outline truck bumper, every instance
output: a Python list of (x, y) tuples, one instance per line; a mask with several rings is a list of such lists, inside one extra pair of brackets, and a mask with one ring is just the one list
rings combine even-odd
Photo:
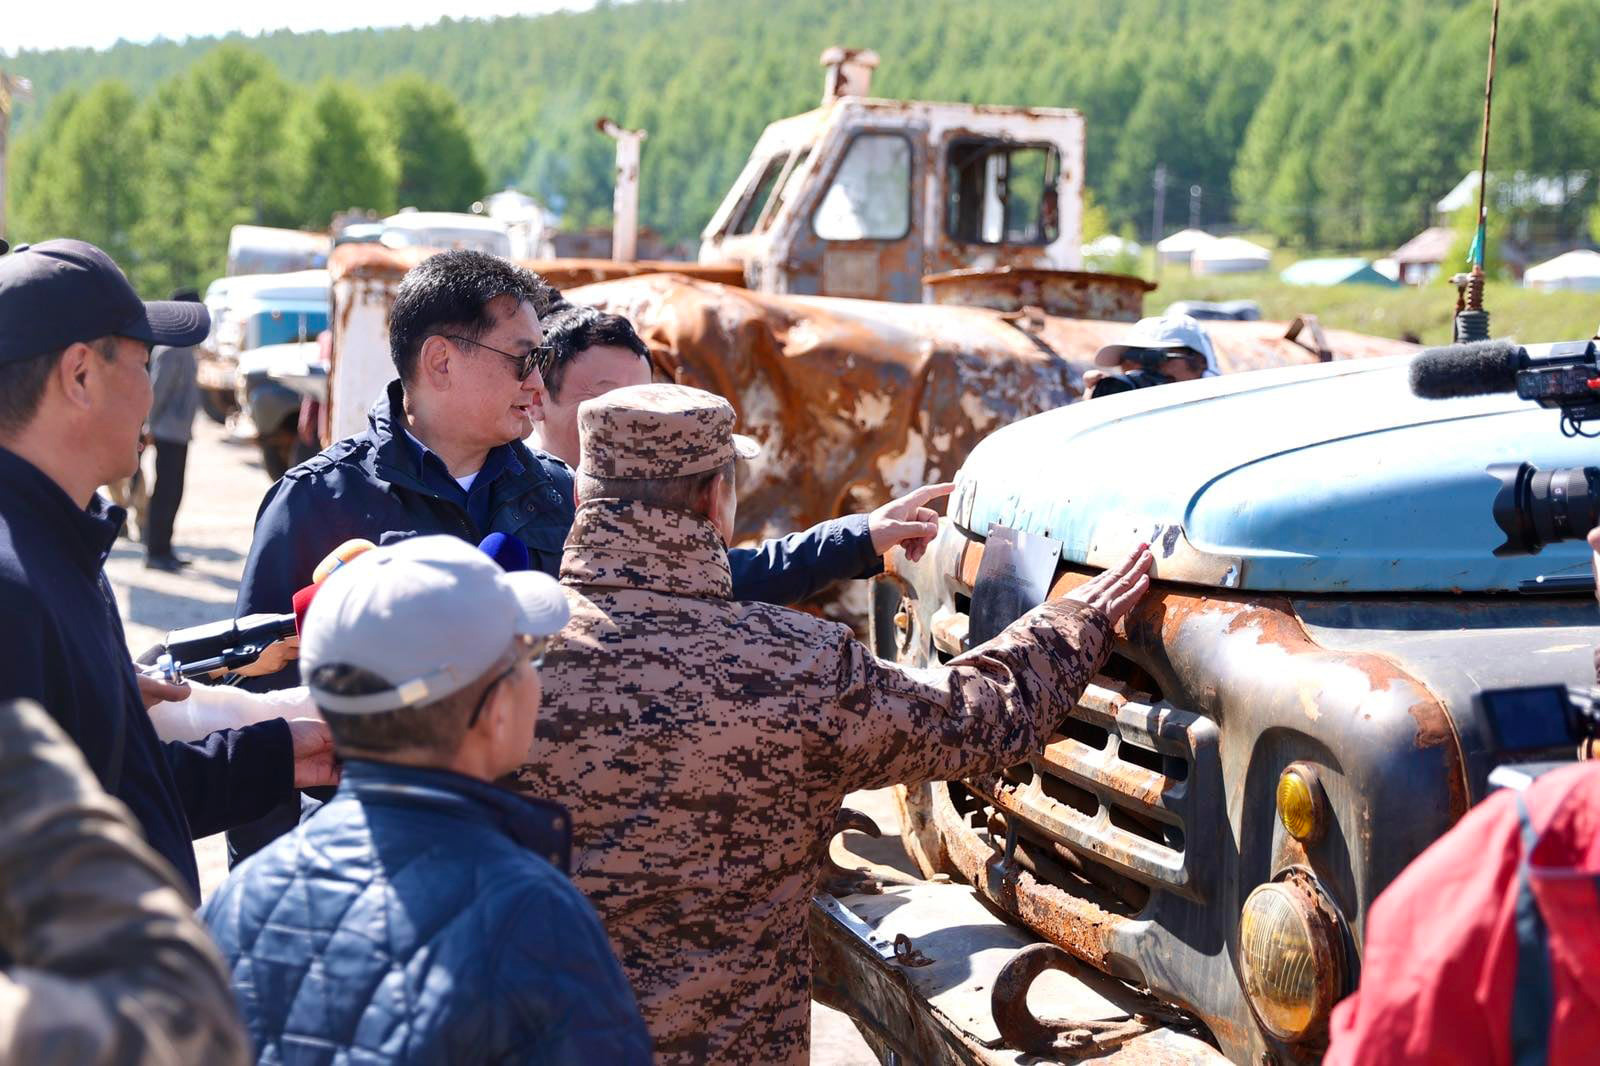
[[(1209, 1044), (1177, 1028), (1154, 1025), (1113, 1046), (1093, 1044), (1056, 1060), (1005, 1047), (993, 1013), (992, 994), (1003, 968), (1024, 948), (1040, 942), (1024, 930), (1000, 920), (965, 886), (929, 882), (885, 888), (881, 895), (850, 895), (841, 900), (825, 894), (814, 897), (810, 911), (810, 934), (815, 959), (813, 996), (827, 1005), (849, 1014), (882, 1061), (897, 1064), (992, 1066), (1078, 1060), (1088, 1055), (1106, 1066), (1160, 1063), (1222, 1066), (1229, 1061)], [(1088, 1023), (1128, 1019), (1143, 1008), (1144, 999), (1123, 984), (1086, 966), (1074, 974), (1047, 969), (1032, 985), (1025, 1002), (1050, 1019)]]

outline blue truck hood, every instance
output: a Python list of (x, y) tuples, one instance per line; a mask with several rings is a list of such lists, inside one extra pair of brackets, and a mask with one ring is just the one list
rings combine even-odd
[(1499, 483), (1484, 471), (1490, 463), (1528, 461), (1542, 469), (1600, 462), (1600, 441), (1564, 438), (1556, 414), (1507, 395), (1436, 401), (1412, 397), (1406, 380), (1409, 356), (1267, 370), (1144, 389), (1057, 409), (1008, 426), (985, 439), (970, 455), (958, 477), (950, 512), (959, 526), (981, 537), (993, 523), (1053, 537), (1066, 561), (1104, 567), (1147, 539), (1157, 551), (1157, 575), (1170, 580), (1248, 590), (1333, 593), (1518, 591), (1529, 580), (1587, 574), (1591, 554), (1581, 540), (1549, 545), (1539, 555), (1496, 558), (1491, 552), (1505, 540), (1490, 512)]

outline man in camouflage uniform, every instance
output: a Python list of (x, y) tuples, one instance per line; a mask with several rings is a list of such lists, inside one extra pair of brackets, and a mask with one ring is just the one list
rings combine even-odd
[(0, 1065), (14, 1066), (175, 1066), (198, 1063), (238, 1066), (254, 1061), (221, 958), (190, 906), (185, 881), (145, 843), (127, 808), (106, 794), (79, 750), (38, 703), (0, 700), (0, 997)]
[(848, 791), (919, 780), (959, 778), (1009, 765), (1040, 749), (1109, 653), (1113, 625), (1144, 594), (1151, 559), (1145, 550), (1065, 599), (1038, 607), (989, 643), (938, 669), (907, 670), (878, 659), (842, 625), (768, 604), (732, 602), (725, 544), (734, 526), (734, 458), (754, 455), (755, 443), (731, 434), (734, 412), (726, 400), (681, 385), (642, 385), (619, 389), (583, 404), (577, 514), (560, 566), (573, 617), (547, 654), (544, 678), (548, 695), (528, 765), (516, 774), (521, 788), (563, 798), (575, 816), (573, 878), (599, 912), (624, 964), (662, 1062), (804, 1063), (808, 1057), (810, 970), (806, 912), (840, 802)]

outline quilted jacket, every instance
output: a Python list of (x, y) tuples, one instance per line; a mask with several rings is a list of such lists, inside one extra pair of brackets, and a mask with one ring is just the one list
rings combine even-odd
[(312, 818), (238, 867), (202, 911), (233, 973), (233, 987), (261, 1064), (648, 1063), (651, 1043), (625, 978), (595, 913), (566, 877), (571, 819), (558, 804), (531, 801), (454, 773), (353, 760), (346, 763), (339, 793)]

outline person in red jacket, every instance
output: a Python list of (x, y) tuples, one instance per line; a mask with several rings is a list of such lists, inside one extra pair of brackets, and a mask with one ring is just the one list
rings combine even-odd
[[(1375, 901), (1367, 921), (1361, 987), (1335, 1009), (1325, 1066), (1362, 1066), (1387, 1063), (1516, 1066), (1600, 1061), (1600, 762), (1588, 761), (1545, 774), (1522, 792), (1505, 788), (1489, 796), (1414, 861)], [(1600, 529), (1589, 534), (1590, 545), (1600, 554)]]

